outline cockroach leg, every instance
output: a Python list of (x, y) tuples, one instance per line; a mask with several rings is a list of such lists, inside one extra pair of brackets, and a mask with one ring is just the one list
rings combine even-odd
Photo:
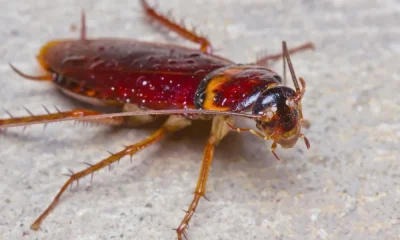
[[(262, 65), (266, 66), (268, 65), (268, 61), (275, 61), (280, 59), (283, 58), (284, 54), (283, 51), (282, 53), (270, 55), (267, 55), (259, 58), (256, 62), (257, 65)], [(312, 42), (308, 42), (292, 49), (290, 49), (289, 48), (288, 53), (291, 54), (304, 51), (307, 50), (315, 50), (315, 47), (313, 43)]]
[(202, 164), (193, 199), (184, 217), (179, 226), (176, 230), (178, 238), (178, 240), (182, 240), (186, 235), (186, 230), (191, 219), (199, 203), (201, 197), (207, 198), (205, 196), (206, 185), (213, 158), (214, 149), (217, 144), (223, 139), (230, 130), (226, 123), (233, 124), (233, 118), (218, 116), (213, 119), (211, 132), (206, 144), (206, 146), (204, 150), (204, 154)]
[(184, 26), (174, 22), (167, 17), (159, 13), (153, 8), (148, 4), (146, 0), (141, 0), (142, 5), (147, 15), (151, 18), (160, 23), (171, 30), (175, 32), (184, 38), (195, 43), (201, 44), (200, 45), (200, 50), (206, 53), (211, 54), (213, 51), (212, 45), (207, 38), (199, 36), (194, 32), (189, 30)]
[(233, 131), (239, 132), (239, 133), (248, 131), (254, 135), (255, 135), (264, 139), (265, 140), (269, 139), (268, 137), (263, 135), (263, 134), (259, 132), (254, 130), (255, 129), (245, 128), (237, 128), (233, 126), (226, 122), (226, 125)]
[(310, 143), (308, 139), (305, 135), (301, 134), (300, 133), (300, 138), (304, 138), (303, 139), (308, 150), (310, 147)]
[[(105, 114), (103, 112), (99, 112), (90, 110), (82, 109), (75, 109), (71, 111), (60, 112), (54, 113), (49, 113), (46, 107), (45, 109), (48, 114), (38, 115), (34, 115), (28, 112), (31, 116), (21, 117), (12, 117), (8, 119), (0, 119), (0, 129), (5, 128), (19, 126), (25, 126), (33, 124), (37, 124), (55, 122), (62, 120), (69, 119), (74, 120), (74, 118), (78, 118), (86, 116), (93, 116)], [(120, 125), (124, 124), (124, 117), (114, 117), (112, 118), (103, 118), (83, 120), (85, 121), (101, 123), (113, 125)]]
[(72, 174), (66, 183), (62, 187), (51, 203), (47, 208), (35, 221), (31, 226), (31, 230), (39, 230), (42, 222), (56, 206), (58, 203), (60, 198), (65, 191), (73, 182), (78, 180), (86, 176), (90, 175), (99, 170), (115, 162), (120, 160), (122, 157), (135, 154), (138, 151), (160, 140), (165, 135), (167, 130), (163, 127), (155, 132), (148, 138), (136, 144), (128, 146), (123, 150), (114, 154), (103, 160), (98, 163), (91, 166), (82, 171)]
[(184, 118), (179, 117), (175, 116), (171, 116), (163, 125), (163, 126), (156, 131), (150, 136), (142, 141), (132, 145), (126, 146), (123, 150), (116, 153), (111, 153), (111, 156), (108, 157), (97, 163), (93, 165), (89, 164), (89, 167), (82, 171), (75, 173), (71, 174), (69, 179), (67, 180), (46, 210), (39, 216), (31, 226), (31, 230), (38, 230), (42, 222), (56, 206), (59, 202), (60, 198), (65, 191), (73, 182), (78, 180), (86, 176), (91, 175), (95, 172), (113, 163), (118, 161), (125, 156), (131, 155), (131, 157), (137, 152), (159, 141), (169, 132), (177, 131), (190, 125), (191, 121)]
[(225, 122), (228, 127), (233, 131), (240, 132), (238, 133), (249, 131), (252, 129), (248, 128), (237, 128), (227, 122)]
[(270, 148), (270, 150), (276, 159), (280, 162), (281, 162), (281, 160), (278, 155), (277, 155), (275, 151), (277, 147), (277, 142), (274, 141)]
[(86, 24), (86, 19), (85, 12), (82, 8), (81, 15), (81, 26), (80, 39), (82, 40), (86, 40), (86, 35), (87, 37), (86, 32), (87, 34), (86, 29), (87, 31)]
[(53, 76), (50, 74), (39, 76), (34, 76), (26, 74), (21, 71), (14, 66), (10, 63), (9, 64), (9, 65), (15, 73), (16, 73), (20, 76), (26, 79), (34, 80), (45, 81), (49, 81), (53, 80)]

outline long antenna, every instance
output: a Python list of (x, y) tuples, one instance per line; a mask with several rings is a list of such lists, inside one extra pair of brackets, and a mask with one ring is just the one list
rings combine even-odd
[(52, 75), (50, 74), (40, 76), (36, 76), (30, 75), (24, 73), (18, 69), (13, 65), (10, 62), (9, 65), (15, 73), (16, 73), (20, 76), (26, 79), (35, 80), (39, 80), (48, 81), (53, 79)]
[(52, 114), (32, 116), (26, 117), (14, 117), (6, 111), (10, 117), (9, 119), (0, 119), (0, 129), (12, 127), (32, 125), (33, 124), (45, 124), (53, 122), (72, 121), (76, 121), (95, 120), (100, 119), (121, 117), (130, 116), (157, 115), (191, 115), (195, 116), (198, 115), (225, 116), (229, 116), (242, 117), (252, 119), (260, 119), (261, 115), (256, 115), (240, 112), (230, 112), (214, 110), (190, 109), (170, 109), (166, 110), (148, 110), (128, 112), (112, 113), (107, 113), (95, 115), (90, 114), (86, 116), (84, 112), (82, 115), (74, 115), (74, 111), (60, 112)]
[(287, 46), (286, 41), (284, 41), (282, 42), (283, 54), (286, 59), (289, 69), (290, 70), (293, 81), (294, 87), (295, 85), (296, 92), (300, 92), (300, 88), (296, 77), (292, 62), (291, 61), (288, 50)]
[(85, 29), (87, 29), (86, 24), (86, 18), (84, 9), (82, 9), (81, 12), (81, 24), (80, 39), (82, 40), (86, 40), (86, 39), (87, 33), (86, 35), (87, 30)]
[[(283, 86), (287, 86), (287, 78), (286, 67), (286, 63), (284, 55), (283, 56), (283, 62), (282, 60), (283, 66)], [(281, 52), (284, 53), (284, 52), (285, 51)]]

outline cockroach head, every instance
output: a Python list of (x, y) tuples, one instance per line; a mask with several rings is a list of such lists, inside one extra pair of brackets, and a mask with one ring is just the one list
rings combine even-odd
[(301, 96), (294, 90), (288, 87), (282, 86), (278, 86), (270, 88), (263, 91), (257, 99), (253, 107), (253, 114), (260, 116), (256, 123), (257, 128), (264, 133), (267, 138), (273, 140), (284, 148), (290, 148), (294, 146), (301, 135), (302, 112), (301, 107)]
[(301, 127), (303, 120), (301, 101), (305, 92), (305, 81), (301, 78), (299, 78), (301, 89), (298, 81), (290, 58), (288, 49), (285, 41), (282, 42), (283, 57), (286, 62), (284, 62), (284, 73), (286, 73), (286, 63), (290, 71), (295, 90), (285, 86), (276, 86), (268, 87), (262, 91), (256, 100), (253, 106), (253, 115), (257, 116), (256, 123), (257, 128), (263, 133), (260, 133), (252, 130), (253, 133), (266, 139), (270, 139), (274, 141), (271, 147), (271, 151), (278, 160), (280, 159), (275, 152), (278, 143), (284, 148), (290, 148), (294, 146), (299, 138), (303, 138), (308, 149), (310, 146), (308, 139), (301, 133)]

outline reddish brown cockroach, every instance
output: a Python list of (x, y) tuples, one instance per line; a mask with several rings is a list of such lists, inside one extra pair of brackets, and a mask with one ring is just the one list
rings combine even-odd
[[(72, 111), (34, 115), (0, 120), (0, 128), (72, 120), (100, 122), (115, 125), (136, 126), (151, 122), (161, 115), (169, 116), (162, 126), (146, 139), (130, 146), (77, 173), (71, 175), (48, 207), (30, 227), (34, 230), (38, 230), (42, 222), (58, 203), (61, 196), (72, 183), (103, 168), (160, 140), (169, 132), (173, 132), (188, 127), (193, 119), (212, 120), (211, 131), (205, 147), (203, 160), (194, 197), (182, 221), (176, 230), (178, 239), (182, 239), (189, 222), (195, 211), (201, 197), (205, 197), (206, 183), (213, 157), (214, 148), (231, 129), (238, 132), (248, 131), (264, 139), (273, 141), (270, 149), (276, 159), (280, 160), (275, 151), (278, 144), (285, 148), (292, 148), (299, 138), (303, 138), (308, 149), (310, 144), (300, 130), (303, 119), (301, 101), (305, 91), (305, 81), (300, 77), (300, 88), (290, 59), (289, 54), (306, 49), (314, 48), (312, 44), (308, 43), (289, 51), (284, 41), (282, 45), (284, 51), (280, 54), (262, 57), (253, 64), (236, 64), (229, 60), (212, 54), (212, 47), (209, 41), (155, 11), (145, 0), (140, 0), (146, 15), (183, 37), (200, 45), (200, 51), (173, 45), (140, 42), (133, 40), (104, 38), (100, 39), (87, 40), (84, 13), (82, 17), (81, 38), (76, 40), (58, 40), (52, 41), (43, 46), (38, 56), (38, 61), (48, 74), (44, 76), (30, 76), (23, 73), (10, 64), (13, 70), (25, 79), (51, 81), (64, 93), (79, 100), (95, 105), (114, 105), (122, 110), (118, 113), (107, 113), (83, 109), (76, 109)], [(283, 80), (278, 74), (264, 66), (268, 60), (275, 60), (284, 58), (284, 71), (287, 63), (295, 86), (294, 90), (282, 84)], [(255, 119), (257, 130), (232, 127), (234, 116)]]

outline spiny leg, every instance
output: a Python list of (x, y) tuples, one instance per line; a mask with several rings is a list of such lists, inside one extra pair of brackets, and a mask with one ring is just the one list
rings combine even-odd
[(197, 207), (201, 197), (205, 197), (205, 192), (206, 184), (213, 158), (214, 148), (216, 144), (214, 139), (216, 138), (210, 137), (207, 142), (204, 151), (204, 156), (196, 188), (194, 193), (194, 197), (184, 217), (179, 226), (176, 230), (179, 240), (182, 240), (182, 236), (187, 236), (185, 231)]
[(206, 146), (204, 150), (204, 154), (202, 164), (193, 199), (184, 217), (179, 226), (176, 230), (178, 238), (178, 240), (182, 240), (182, 237), (186, 237), (186, 230), (191, 219), (199, 203), (201, 197), (207, 198), (205, 196), (206, 185), (213, 158), (214, 149), (215, 147), (229, 131), (229, 129), (225, 122), (233, 123), (233, 120), (231, 118), (223, 117), (214, 117), (211, 132), (206, 144)]
[(132, 155), (138, 151), (160, 140), (166, 133), (166, 129), (161, 128), (155, 132), (148, 138), (143, 141), (133, 145), (128, 146), (123, 150), (119, 152), (114, 154), (98, 163), (91, 166), (82, 171), (71, 175), (67, 182), (64, 184), (56, 196), (48, 207), (35, 221), (31, 226), (31, 229), (36, 230), (40, 228), (41, 223), (55, 207), (58, 203), (60, 198), (67, 188), (74, 182), (103, 168), (119, 160), (123, 157), (128, 155)]
[[(71, 120), (85, 116), (93, 116), (105, 114), (103, 112), (99, 112), (90, 110), (82, 109), (75, 109), (71, 111), (66, 111), (62, 112), (57, 109), (58, 113), (51, 113), (47, 108), (43, 106), (47, 114), (39, 115), (34, 115), (28, 110), (27, 110), (30, 116), (22, 117), (15, 117), (11, 115), (11, 114), (7, 112), (10, 117), (9, 119), (0, 119), (0, 128), (6, 128), (20, 126), (26, 126), (28, 125), (55, 122), (69, 120)], [(120, 125), (124, 124), (124, 117), (115, 117), (113, 118), (101, 118), (97, 119), (85, 120), (86, 121), (102, 123), (113, 125)]]
[(146, 0), (141, 0), (142, 5), (147, 15), (151, 18), (165, 26), (171, 30), (175, 32), (184, 38), (193, 42), (196, 43), (200, 44), (200, 50), (206, 53), (211, 54), (213, 50), (212, 46), (208, 39), (204, 37), (199, 36), (194, 32), (187, 29), (185, 27), (174, 22), (167, 17), (159, 13), (153, 8), (148, 4)]
[(60, 198), (65, 191), (74, 181), (78, 181), (82, 178), (86, 176), (91, 175), (95, 172), (115, 162), (120, 160), (122, 157), (130, 155), (131, 157), (137, 152), (142, 149), (147, 147), (161, 140), (165, 136), (167, 132), (177, 131), (187, 126), (191, 123), (188, 119), (180, 118), (172, 115), (163, 125), (163, 126), (156, 131), (150, 136), (144, 140), (138, 143), (125, 147), (122, 151), (118, 152), (99, 162), (93, 165), (89, 165), (89, 167), (84, 170), (77, 173), (72, 174), (70, 177), (61, 188), (51, 203), (47, 208), (35, 221), (31, 226), (31, 230), (38, 230), (42, 222), (56, 206), (58, 203)]

